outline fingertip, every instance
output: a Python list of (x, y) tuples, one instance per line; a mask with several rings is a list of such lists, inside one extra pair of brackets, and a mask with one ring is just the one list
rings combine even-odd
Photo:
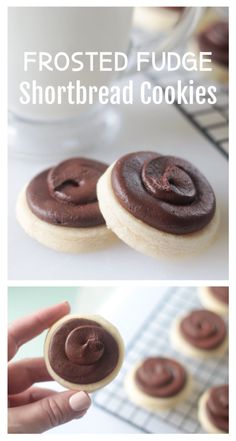
[(90, 406), (91, 404), (91, 399), (89, 395), (85, 392), (84, 391), (80, 391), (75, 393), (69, 398), (69, 404), (72, 410), (76, 412), (83, 411), (87, 410)]
[(83, 417), (87, 414), (88, 409), (85, 410), (81, 412), (76, 416), (73, 418), (78, 419), (79, 419)]
[(55, 305), (58, 310), (60, 314), (61, 315), (65, 315), (70, 313), (71, 308), (70, 304), (66, 299), (65, 301), (61, 301), (63, 302), (56, 304), (58, 305)]
[(69, 301), (66, 300), (62, 302), (62, 306), (63, 304), (65, 308), (69, 313), (71, 309), (71, 307)]

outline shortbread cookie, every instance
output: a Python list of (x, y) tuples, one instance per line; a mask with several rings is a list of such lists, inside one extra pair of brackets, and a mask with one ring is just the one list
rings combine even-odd
[(161, 357), (150, 357), (133, 367), (126, 377), (125, 382), (125, 388), (130, 399), (133, 402), (137, 405), (151, 411), (156, 411), (173, 408), (188, 397), (191, 390), (192, 382), (189, 374), (181, 364), (175, 360)]
[(204, 392), (199, 401), (198, 416), (203, 429), (210, 433), (228, 433), (229, 429), (229, 396), (228, 385), (219, 385), (221, 386), (214, 387)]
[(115, 239), (115, 235), (106, 228), (104, 219), (99, 209), (97, 200), (96, 187), (98, 179), (106, 169), (107, 165), (100, 162), (82, 158), (72, 158), (61, 163), (57, 166), (43, 172), (36, 176), (20, 194), (17, 203), (17, 219), (27, 234), (42, 244), (59, 251), (70, 253), (74, 253), (95, 250), (106, 246)]
[(227, 350), (228, 344), (226, 324), (220, 316), (209, 310), (201, 309), (203, 310), (195, 310), (191, 312), (186, 316), (180, 319), (177, 319), (174, 323), (171, 332), (171, 338), (174, 348), (190, 357), (203, 358), (208, 358), (222, 355)]
[(226, 315), (228, 314), (229, 304), (229, 288), (227, 287), (201, 287), (200, 289), (199, 287), (201, 301), (205, 308), (206, 308), (213, 311), (218, 314), (222, 315)]
[(53, 379), (68, 389), (81, 390), (92, 392), (103, 387), (114, 379), (117, 375), (123, 362), (124, 356), (124, 346), (122, 338), (117, 329), (110, 323), (100, 316), (87, 316), (67, 315), (55, 323), (50, 329), (45, 339), (44, 354), (46, 365), (49, 373)]
[(193, 254), (200, 251), (211, 243), (216, 233), (219, 219), (214, 192), (205, 177), (193, 166), (185, 160), (169, 156), (164, 156), (151, 152), (139, 152), (126, 155), (120, 159), (108, 169), (98, 181), (97, 190), (99, 206), (109, 228), (121, 239), (130, 246), (143, 253), (155, 257), (169, 257)]

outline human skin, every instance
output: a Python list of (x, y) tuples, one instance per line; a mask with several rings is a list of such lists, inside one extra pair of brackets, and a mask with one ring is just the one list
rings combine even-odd
[(52, 428), (83, 416), (88, 409), (91, 403), (89, 395), (82, 391), (77, 392), (70, 390), (61, 393), (48, 389), (33, 386), (35, 382), (41, 382), (53, 380), (46, 369), (44, 358), (29, 358), (14, 362), (13, 358), (21, 346), (50, 327), (56, 321), (70, 312), (70, 306), (68, 302), (64, 302), (39, 311), (27, 317), (19, 319), (9, 327), (8, 340), (8, 358), (9, 362), (8, 367), (8, 433), (42, 433)]

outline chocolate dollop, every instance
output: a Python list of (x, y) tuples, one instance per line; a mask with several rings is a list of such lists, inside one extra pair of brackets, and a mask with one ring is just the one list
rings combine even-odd
[(227, 433), (229, 430), (229, 394), (228, 385), (223, 385), (211, 388), (209, 397), (207, 401), (206, 406), (207, 414), (211, 422), (220, 430)]
[(88, 384), (98, 382), (106, 377), (116, 368), (119, 357), (119, 348), (116, 340), (108, 331), (95, 321), (81, 318), (72, 318), (62, 323), (55, 331), (50, 341), (48, 353), (49, 361), (52, 368), (61, 378), (75, 384)]
[(201, 32), (198, 37), (199, 46), (201, 51), (206, 52), (212, 52), (212, 60), (224, 66), (228, 66), (229, 56), (229, 32), (228, 23), (223, 21), (219, 21), (212, 24)]
[(168, 358), (158, 357), (154, 357), (152, 358), (146, 358), (143, 362), (138, 368), (135, 374), (135, 381), (139, 389), (140, 389), (145, 393), (149, 395), (154, 397), (165, 398), (171, 397), (179, 393), (184, 387), (186, 383), (187, 376), (186, 372), (184, 368), (181, 364), (174, 360)]
[(162, 156), (156, 153), (150, 152), (139, 152), (126, 155), (117, 161), (112, 171), (112, 187), (115, 195), (123, 207), (138, 219), (152, 227), (165, 232), (175, 234), (185, 234), (194, 232), (200, 230), (210, 222), (214, 215), (215, 211), (215, 198), (214, 193), (210, 185), (204, 176), (190, 163), (182, 159), (171, 156)]
[(229, 302), (229, 288), (227, 287), (211, 287), (209, 288), (213, 296), (217, 298), (220, 301), (226, 304), (230, 303)]
[(96, 188), (97, 181), (107, 168), (106, 164), (93, 160), (82, 158), (71, 158), (61, 163), (57, 166), (43, 172), (36, 176), (29, 184), (26, 191), (27, 202), (30, 209), (36, 216), (42, 220), (51, 224), (69, 227), (92, 227), (105, 224), (105, 222), (99, 208), (97, 199)]
[(214, 312), (202, 309), (203, 310), (195, 310), (181, 320), (180, 325), (180, 330), (185, 339), (192, 345), (197, 348), (204, 350), (211, 350), (216, 348), (221, 345), (224, 340), (226, 336), (226, 326), (222, 318), (216, 314)]

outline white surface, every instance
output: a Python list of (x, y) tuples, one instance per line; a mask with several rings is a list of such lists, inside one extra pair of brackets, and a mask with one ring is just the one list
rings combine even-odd
[(68, 280), (91, 279), (223, 279), (228, 279), (228, 240), (227, 236), (228, 224), (227, 212), (228, 208), (228, 162), (220, 152), (173, 106), (163, 105), (159, 106), (151, 105), (146, 106), (137, 103), (133, 106), (120, 106), (121, 128), (113, 145), (105, 149), (98, 145), (88, 151), (77, 152), (81, 155), (99, 159), (110, 163), (122, 155), (131, 151), (144, 150), (152, 150), (165, 154), (179, 156), (191, 161), (205, 174), (214, 189), (221, 214), (221, 222), (217, 238), (210, 248), (195, 256), (178, 260), (168, 261), (155, 260), (136, 252), (122, 243), (103, 251), (80, 255), (67, 255), (58, 253), (46, 248), (29, 238), (16, 222), (15, 213), (15, 207), (17, 196), (22, 187), (38, 172), (56, 162), (10, 158), (9, 165), (9, 276), (10, 280), (59, 279)]

